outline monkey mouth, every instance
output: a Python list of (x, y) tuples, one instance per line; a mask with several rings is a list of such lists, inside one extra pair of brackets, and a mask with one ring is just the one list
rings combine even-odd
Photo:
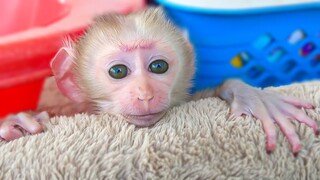
[(166, 111), (161, 111), (161, 112), (145, 114), (133, 115), (135, 114), (129, 114), (123, 115), (129, 123), (133, 124), (140, 127), (146, 127), (154, 125), (157, 122), (164, 116), (165, 112)]

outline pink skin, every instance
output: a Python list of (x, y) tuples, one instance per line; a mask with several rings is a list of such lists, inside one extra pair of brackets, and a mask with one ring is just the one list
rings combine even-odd
[[(140, 41), (144, 43), (135, 43), (131, 46), (120, 46), (119, 52), (113, 53), (101, 62), (98, 67), (103, 67), (98, 69), (101, 72), (97, 74), (97, 78), (103, 78), (102, 82), (103, 82), (108, 86), (108, 90), (114, 106), (114, 114), (120, 114), (125, 117), (128, 122), (142, 127), (151, 126), (161, 119), (170, 105), (170, 88), (174, 82), (174, 77), (176, 76), (176, 72), (179, 71), (177, 62), (173, 60), (175, 58), (172, 53), (164, 48), (157, 47), (155, 43), (150, 42)], [(99, 74), (107, 72), (110, 68), (117, 64), (123, 64), (127, 66), (129, 71), (128, 75), (122, 79), (115, 79), (108, 75), (103, 77)], [(149, 67), (150, 63), (161, 58), (169, 64), (169, 70), (163, 74), (156, 74), (149, 71)], [(112, 84), (112, 87), (107, 85)]]
[(43, 127), (41, 126), (40, 121), (46, 121), (50, 118), (46, 112), (42, 112), (33, 116), (27, 113), (19, 113), (16, 115), (9, 115), (0, 125), (0, 138), (2, 138), (8, 141), (16, 139), (21, 137), (23, 134), (20, 128), (24, 129), (28, 132), (32, 134), (36, 134), (39, 133), (43, 131)]
[(275, 124), (278, 125), (283, 133), (287, 138), (291, 146), (292, 151), (295, 155), (301, 150), (302, 146), (294, 127), (288, 119), (296, 120), (307, 125), (308, 126), (313, 129), (315, 134), (319, 135), (319, 128), (315, 121), (305, 114), (300, 108), (313, 109), (314, 105), (306, 101), (291, 97), (270, 92), (267, 90), (260, 90), (247, 85), (242, 82), (235, 80), (230, 80), (223, 85), (220, 90), (219, 96), (227, 101), (231, 104), (231, 113), (237, 116), (244, 114), (248, 115), (252, 115), (261, 120), (264, 131), (266, 135), (266, 148), (267, 152), (272, 152), (276, 147), (276, 134), (277, 130)]

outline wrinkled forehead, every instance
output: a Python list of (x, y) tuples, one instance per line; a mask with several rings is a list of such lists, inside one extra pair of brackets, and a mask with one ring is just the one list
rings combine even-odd
[(81, 46), (82, 50), (80, 49), (82, 56), (91, 56), (91, 58), (97, 58), (106, 56), (118, 53), (127, 53), (132, 52), (136, 50), (157, 50), (172, 54), (172, 52), (175, 48), (171, 41), (166, 41), (165, 38), (156, 38), (141, 36), (137, 35), (133, 36), (125, 37), (121, 35), (116, 37), (116, 39), (110, 38), (106, 38), (106, 36), (98, 37), (99, 36), (93, 37), (85, 37), (90, 38), (84, 46)]
[[(119, 18), (114, 18), (112, 23), (101, 21), (97, 22), (89, 28), (88, 32), (85, 35), (79, 42), (77, 49), (81, 57), (86, 56), (89, 58), (98, 58), (110, 54), (120, 52), (128, 52), (132, 51), (136, 49), (164, 49), (168, 51), (175, 51), (180, 46), (179, 43), (181, 43), (181, 37), (177, 37), (178, 32), (172, 32), (177, 30), (165, 23), (165, 19), (158, 19), (157, 22), (148, 23), (144, 22), (144, 18), (137, 16), (132, 16), (128, 17), (122, 16), (117, 17)], [(170, 52), (171, 54), (174, 52)]]

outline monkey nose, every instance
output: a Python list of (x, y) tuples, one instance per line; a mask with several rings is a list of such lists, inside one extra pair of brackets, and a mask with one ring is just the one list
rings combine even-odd
[(139, 96), (138, 99), (141, 103), (143, 106), (145, 110), (149, 110), (150, 108), (150, 101), (155, 97), (153, 95), (149, 95), (147, 96)]

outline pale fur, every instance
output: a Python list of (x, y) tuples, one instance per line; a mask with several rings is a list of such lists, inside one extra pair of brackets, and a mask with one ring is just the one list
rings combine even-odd
[(73, 70), (76, 76), (79, 84), (90, 102), (91, 100), (98, 110), (107, 108), (110, 112), (114, 106), (110, 102), (109, 92), (101, 86), (104, 82), (97, 82), (93, 68), (96, 64), (99, 57), (103, 56), (106, 50), (112, 51), (113, 49), (127, 40), (150, 40), (165, 44), (170, 47), (175, 54), (179, 65), (179, 69), (174, 85), (171, 90), (170, 106), (173, 106), (189, 100), (189, 96), (188, 92), (192, 85), (191, 80), (195, 71), (194, 64), (194, 55), (193, 50), (189, 42), (183, 36), (179, 29), (176, 28), (166, 17), (161, 8), (150, 8), (145, 10), (127, 15), (111, 14), (102, 15), (96, 18), (94, 22), (83, 37), (76, 42), (74, 47), (75, 57), (75, 65)]

